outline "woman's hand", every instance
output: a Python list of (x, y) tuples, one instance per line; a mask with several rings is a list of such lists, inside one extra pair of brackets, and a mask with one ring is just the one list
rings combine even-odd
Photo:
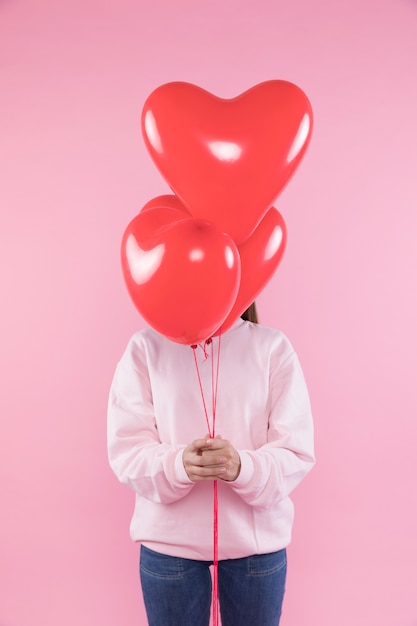
[(236, 480), (240, 471), (240, 457), (237, 451), (228, 440), (225, 440), (218, 436), (212, 440), (208, 435), (206, 438), (194, 440), (190, 445), (186, 447), (183, 453), (183, 461), (184, 467), (188, 476), (193, 482), (204, 481), (211, 481), (219, 479), (230, 482)]

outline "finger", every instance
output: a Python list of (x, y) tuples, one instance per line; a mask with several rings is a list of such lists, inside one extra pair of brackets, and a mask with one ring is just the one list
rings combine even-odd
[(212, 450), (218, 450), (229, 445), (229, 441), (222, 439), (219, 435), (215, 438), (207, 441), (211, 442), (206, 444), (206, 448)]
[(201, 450), (210, 448), (213, 440), (208, 437), (206, 438), (198, 439), (194, 440), (191, 444), (191, 448), (195, 451), (199, 451)]
[(226, 456), (215, 453), (210, 453), (210, 451), (204, 451), (200, 457), (199, 455), (199, 460), (198, 465), (202, 467), (212, 467), (212, 468), (224, 466), (227, 461)]
[(201, 481), (216, 480), (222, 478), (226, 475), (226, 468), (224, 467), (212, 468), (214, 467), (207, 468), (196, 466), (188, 471), (189, 478), (195, 482)]

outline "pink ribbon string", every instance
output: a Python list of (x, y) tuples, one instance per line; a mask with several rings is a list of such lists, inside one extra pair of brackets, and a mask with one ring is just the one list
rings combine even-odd
[[(210, 424), (209, 416), (196, 353), (197, 345), (192, 346), (197, 375), (202, 399), (203, 406), (208, 432), (211, 438), (215, 438), (216, 434), (215, 428), (216, 424), (216, 412), (220, 358), (221, 335), (218, 335), (218, 344), (217, 357), (215, 360), (215, 353), (213, 338), (208, 339), (204, 344), (203, 350), (206, 359), (210, 356), (208, 351), (207, 346), (211, 346), (211, 359), (212, 363), (211, 380), (212, 412), (212, 419)], [(215, 479), (213, 482), (213, 586), (212, 609), (212, 620), (213, 626), (218, 626), (219, 622), (218, 583), (218, 483)]]

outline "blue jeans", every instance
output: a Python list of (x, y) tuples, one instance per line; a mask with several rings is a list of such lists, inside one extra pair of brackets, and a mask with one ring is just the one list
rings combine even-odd
[[(211, 561), (201, 561), (163, 555), (142, 546), (140, 558), (140, 575), (142, 590), (149, 626), (209, 626), (212, 595)], [(278, 626), (280, 618), (285, 588), (287, 562), (285, 549), (273, 553), (219, 561), (218, 573), (219, 599), (222, 626)]]

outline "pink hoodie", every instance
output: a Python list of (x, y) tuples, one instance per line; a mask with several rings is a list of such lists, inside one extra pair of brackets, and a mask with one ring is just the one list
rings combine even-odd
[[(231, 441), (241, 456), (241, 471), (234, 483), (218, 480), (219, 536), (219, 559), (235, 558), (279, 550), (290, 543), (293, 520), (293, 505), (289, 495), (314, 465), (313, 425), (307, 388), (298, 359), (289, 341), (281, 332), (239, 319), (221, 338), (216, 416), (216, 434)], [(171, 342), (150, 328), (134, 334), (118, 364), (110, 392), (108, 415), (108, 444), (110, 465), (121, 482), (132, 488), (137, 496), (130, 529), (133, 540), (161, 553), (195, 559), (209, 560), (213, 559), (213, 482), (190, 482), (182, 463), (183, 449), (194, 439), (205, 437), (208, 430), (192, 347)], [(217, 363), (219, 340), (215, 337), (211, 345), (197, 347), (198, 364), (206, 405), (211, 419), (213, 365)]]

